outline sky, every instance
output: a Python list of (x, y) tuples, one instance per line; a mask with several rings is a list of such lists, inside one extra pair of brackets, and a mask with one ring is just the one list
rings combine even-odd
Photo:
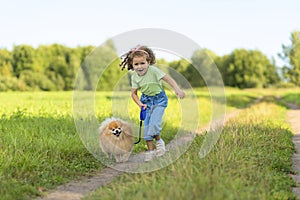
[(177, 32), (191, 39), (203, 48), (208, 48), (220, 56), (231, 53), (235, 49), (242, 48), (253, 50), (259, 50), (269, 58), (274, 58), (278, 60), (277, 54), (282, 52), (282, 44), (290, 45), (290, 36), (293, 31), (300, 31), (300, 0), (294, 0), (199, 0), (125, 0), (86, 0), (82, 1), (70, 0), (0, 0), (0, 48), (12, 49), (14, 45), (26, 44), (36, 47), (40, 45), (57, 43), (72, 47), (89, 45), (98, 46), (102, 44), (108, 39), (125, 32), (143, 28), (159, 28)]

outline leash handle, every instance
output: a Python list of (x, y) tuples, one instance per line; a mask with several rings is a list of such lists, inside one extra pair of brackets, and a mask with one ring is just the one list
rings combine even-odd
[(146, 116), (146, 111), (147, 109), (143, 107), (141, 107), (140, 115), (140, 119), (141, 121), (145, 120)]

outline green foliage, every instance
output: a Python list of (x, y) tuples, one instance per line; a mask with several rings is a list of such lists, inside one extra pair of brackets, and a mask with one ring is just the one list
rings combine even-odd
[(108, 91), (112, 91), (121, 79), (121, 78), (127, 71), (121, 71), (119, 64), (121, 62), (118, 56), (111, 46), (102, 46), (95, 49), (86, 58), (82, 65), (82, 69), (78, 75), (83, 80), (78, 80), (76, 84), (76, 88), (82, 90), (80, 89), (89, 90)]
[(21, 72), (25, 70), (30, 70), (36, 72), (41, 72), (42, 70), (42, 66), (38, 65), (36, 58), (35, 60), (36, 54), (35, 50), (33, 47), (26, 45), (18, 45), (20, 46), (15, 46), (12, 52), (13, 60), (13, 64), (14, 72), (17, 77), (19, 77)]
[(287, 80), (287, 81), (292, 83), (296, 85), (296, 86), (300, 86), (300, 32), (298, 31), (296, 31), (291, 33), (291, 39), (290, 37), (291, 43), (289, 46), (282, 45), (283, 51), (283, 53), (279, 55), (283, 58), (282, 59), (287, 61), (288, 62), (288, 66), (286, 66), (283, 68), (283, 72), (284, 76)]
[[(217, 78), (216, 73), (220, 73), (216, 71), (217, 69), (216, 65), (215, 65), (214, 61), (217, 57), (215, 53), (207, 49), (202, 49), (194, 52), (192, 56), (190, 61), (183, 59), (176, 61), (171, 62), (169, 63), (169, 67), (177, 71), (177, 74), (170, 70), (170, 74), (176, 81), (176, 79), (180, 80), (180, 78), (179, 74), (184, 76), (184, 78), (188, 80), (189, 84), (193, 87), (202, 87), (207, 85), (213, 85), (218, 84), (220, 80), (215, 79)], [(187, 86), (179, 82), (183, 88)]]
[[(19, 78), (22, 82), (24, 82), (26, 86), (26, 90), (41, 90), (39, 89), (46, 91), (53, 91), (57, 89), (55, 84), (51, 81), (48, 78), (48, 77), (43, 74), (36, 72), (35, 72), (28, 70), (24, 70), (26, 71), (22, 71)], [(56, 83), (59, 85), (59, 82)]]
[[(46, 91), (55, 90), (71, 90), (75, 87), (90, 90), (95, 89), (99, 91), (111, 91), (115, 86), (120, 90), (128, 89), (130, 74), (125, 75), (126, 71), (120, 71), (118, 64), (120, 61), (112, 40), (108, 40), (105, 44), (97, 48), (90, 46), (71, 48), (59, 44), (45, 45), (41, 45), (36, 49), (27, 45), (21, 45), (15, 46), (11, 52), (5, 49), (0, 49), (0, 81), (1, 79), (0, 91), (17, 90), (42, 90)], [(282, 58), (288, 61), (289, 65), (282, 68), (284, 81), (282, 83), (276, 69), (275, 62), (270, 60), (258, 50), (237, 49), (228, 55), (220, 56), (216, 55), (213, 51), (206, 49), (196, 50), (193, 54), (189, 61), (184, 59), (169, 62), (162, 60), (158, 60), (157, 65), (161, 65), (168, 66), (170, 75), (175, 79), (182, 88), (188, 88), (188, 83), (193, 87), (202, 87), (208, 85), (220, 85), (222, 80), (226, 86), (242, 88), (263, 88), (275, 86), (282, 87), (299, 86), (300, 80), (300, 45), (299, 32), (293, 32), (291, 35), (291, 46), (283, 46)], [(79, 73), (82, 79), (75, 83), (76, 78)], [(220, 71), (222, 78), (216, 76)], [(188, 81), (181, 82), (183, 77)]]
[(188, 80), (190, 83), (191, 84), (195, 86), (200, 86), (200, 84), (197, 85), (197, 83), (192, 83), (192, 76), (189, 71), (194, 69), (188, 61), (184, 59), (180, 59), (182, 60), (174, 61), (173, 61), (168, 64), (171, 69), (175, 69), (174, 70), (170, 70), (169, 68), (169, 73), (172, 78), (176, 81), (179, 86), (183, 88), (188, 87), (183, 83), (179, 80), (181, 80), (181, 76), (185, 76), (183, 77)]
[(13, 71), (12, 60), (12, 56), (11, 52), (7, 51), (9, 50), (4, 49), (0, 49), (0, 75), (1, 75), (5, 77), (9, 77), (13, 76)]
[(297, 104), (299, 107), (300, 105), (300, 93), (298, 92), (289, 92), (287, 93), (282, 96), (282, 99), (287, 102)]
[(74, 88), (75, 80), (81, 65), (86, 58), (90, 58), (93, 56), (93, 61), (86, 61), (89, 62), (93, 62), (92, 69), (88, 70), (89, 75), (86, 77), (88, 82), (93, 82), (95, 88), (101, 75), (99, 69), (106, 65), (106, 69), (100, 82), (101, 83), (100, 90), (110, 90), (124, 73), (122, 73), (117, 65), (119, 61), (113, 45), (112, 41), (108, 40), (106, 44), (93, 51), (93, 55), (88, 56), (96, 47), (90, 46), (71, 48), (58, 44), (46, 45), (42, 45), (35, 49), (33, 47), (26, 45), (21, 45), (15, 46), (11, 52), (5, 49), (0, 49), (0, 91), (17, 90), (26, 91), (39, 90), (47, 91), (60, 90), (71, 90)]
[[(55, 90), (69, 90), (73, 89), (74, 82), (76, 75), (81, 63), (80, 49), (73, 49), (57, 44), (49, 46), (40, 46), (37, 51), (38, 51), (42, 62), (44, 67), (44, 73), (52, 83), (56, 84)], [(44, 90), (43, 88), (40, 89)]]
[[(216, 59), (217, 55), (213, 52), (207, 49), (203, 49), (201, 50), (195, 51), (191, 59), (192, 63), (194, 67), (193, 69), (189, 68), (190, 75), (193, 76), (198, 75), (198, 78), (194, 77), (191, 79), (198, 82), (199, 86), (212, 85), (214, 85), (220, 81), (215, 79), (219, 77), (215, 75), (219, 72), (216, 72), (217, 68), (214, 61)], [(200, 68), (200, 72), (196, 71), (195, 67), (199, 70)], [(199, 79), (199, 72), (201, 76), (200, 81)]]
[[(169, 67), (174, 69), (186, 78), (193, 87), (202, 87), (208, 85), (220, 85), (223, 80), (226, 87), (227, 86), (242, 88), (256, 88), (269, 87), (279, 83), (280, 79), (276, 71), (275, 65), (271, 63), (269, 59), (259, 51), (253, 50), (238, 49), (232, 52), (230, 55), (218, 56), (213, 52), (207, 49), (203, 49), (195, 51), (191, 59), (191, 63), (184, 59), (177, 61), (169, 62)], [(176, 78), (176, 73), (169, 73)], [(223, 78), (217, 78), (219, 73)], [(200, 72), (196, 70), (200, 68)]]
[(222, 74), (225, 85), (242, 88), (256, 88), (267, 87), (280, 81), (274, 65), (270, 62), (268, 58), (259, 51), (257, 50), (252, 50), (238, 49), (233, 51), (230, 55), (217, 59), (217, 63)]
[(17, 77), (12, 77), (0, 76), (0, 91), (22, 91), (26, 90), (26, 84), (22, 81), (16, 78)]

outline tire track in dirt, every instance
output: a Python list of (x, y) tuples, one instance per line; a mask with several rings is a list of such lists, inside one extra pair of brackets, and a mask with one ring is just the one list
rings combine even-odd
[(293, 187), (293, 192), (297, 195), (297, 199), (300, 199), (300, 107), (297, 105), (289, 103), (286, 103), (287, 107), (291, 110), (287, 113), (287, 118), (292, 128), (292, 131), (294, 135), (292, 139), (295, 146), (295, 152), (292, 158), (293, 170), (297, 173), (292, 175), (291, 176), (296, 183), (296, 187)]

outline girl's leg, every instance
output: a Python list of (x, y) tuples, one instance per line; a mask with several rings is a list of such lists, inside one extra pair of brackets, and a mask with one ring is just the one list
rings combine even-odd
[(147, 145), (148, 149), (148, 151), (153, 151), (154, 149), (153, 144), (153, 140), (146, 140)]
[(159, 106), (155, 106), (153, 109), (153, 110), (149, 123), (149, 127), (148, 131), (152, 133), (154, 136), (156, 140), (156, 156), (160, 156), (164, 155), (166, 150), (164, 141), (162, 140), (160, 134), (162, 127), (161, 128), (163, 114), (164, 114), (165, 107)]
[(162, 129), (161, 124), (162, 126), (162, 118), (166, 107), (156, 106), (152, 109), (151, 116), (151, 117), (147, 123), (148, 124), (147, 129), (148, 134), (149, 134), (157, 140), (161, 139), (160, 138), (160, 133)]
[(153, 146), (153, 140), (146, 140), (146, 141), (148, 148), (148, 152), (146, 154), (144, 161), (148, 162), (152, 160), (155, 155), (155, 152)]
[(160, 135), (156, 135), (155, 138), (155, 140), (160, 140), (161, 139)]

